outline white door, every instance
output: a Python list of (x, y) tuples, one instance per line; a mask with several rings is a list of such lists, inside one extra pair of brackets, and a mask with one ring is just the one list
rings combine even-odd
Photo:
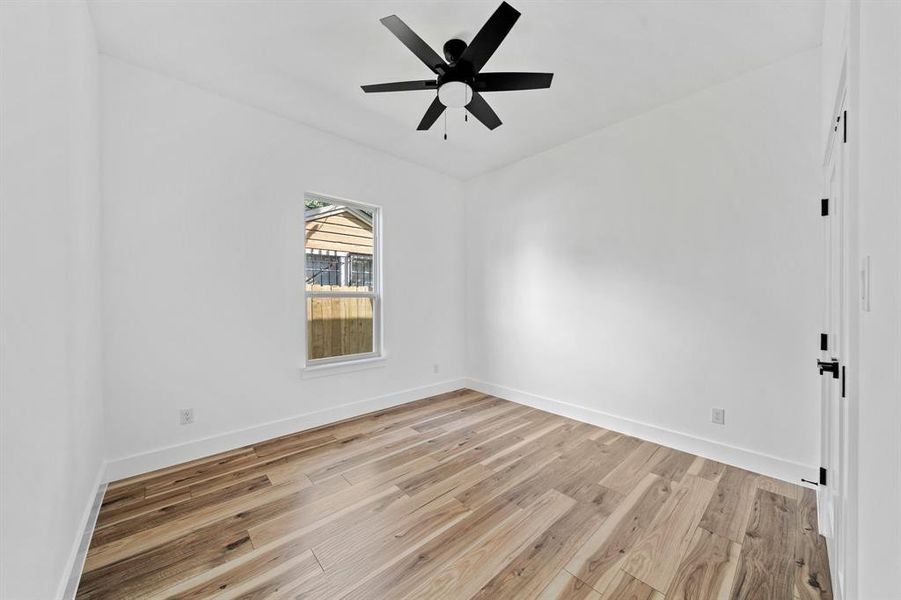
[(848, 185), (845, 145), (845, 108), (841, 105), (825, 162), (825, 193), (822, 207), (825, 305), (823, 331), (826, 335), (821, 341), (821, 355), (817, 363), (821, 374), (821, 465), (825, 471), (821, 475), (821, 486), (818, 492), (818, 513), (821, 532), (827, 539), (830, 566), (836, 586), (835, 597), (842, 598), (848, 526), (845, 511), (847, 494), (849, 401), (845, 396), (845, 366), (847, 359), (847, 266), (845, 256), (845, 208)]

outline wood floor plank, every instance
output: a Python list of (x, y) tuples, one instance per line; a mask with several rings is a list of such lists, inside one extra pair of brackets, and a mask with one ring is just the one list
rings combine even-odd
[(825, 543), (817, 532), (815, 495), (802, 487), (470, 390), (458, 390), (113, 482), (104, 496), (76, 597), (112, 599), (288, 598), (402, 600), (474, 598), (640, 599), (765, 598), (769, 600), (831, 598)]
[(440, 535), (435, 537), (425, 544), (415, 553), (406, 556), (368, 581), (364, 589), (358, 588), (346, 597), (347, 600), (370, 598), (403, 597), (415, 590), (419, 583), (437, 573), (440, 568), (451, 562), (485, 538), (503, 530), (507, 522), (521, 519), (522, 510), (502, 500), (495, 500), (471, 512)]
[(617, 571), (610, 583), (605, 589), (602, 596), (605, 600), (652, 600), (656, 592), (652, 587), (622, 571)]
[[(215, 594), (194, 596), (198, 598), (221, 600), (231, 599), (252, 600), (270, 600), (311, 579), (323, 573), (316, 558), (311, 551), (307, 551), (296, 558), (269, 569), (255, 577), (249, 579), (241, 578), (235, 588), (222, 590)], [(184, 596), (179, 596), (179, 600), (184, 600)]]
[[(437, 478), (429, 485), (419, 489), (414, 493), (406, 492), (412, 496), (423, 501), (430, 501), (443, 496), (453, 496), (467, 489), (493, 473), (479, 462), (444, 478)], [(430, 469), (424, 473), (434, 471)]]
[(314, 572), (322, 572), (318, 562), (310, 549), (301, 540), (294, 540), (265, 551), (253, 552), (214, 568), (209, 569), (199, 576), (184, 581), (178, 585), (172, 586), (152, 598), (158, 599), (201, 600), (222, 597), (238, 597), (241, 591), (267, 580), (272, 573), (279, 573), (284, 569), (297, 569), (297, 561), (304, 566), (311, 558), (315, 567)]
[(242, 497), (272, 487), (265, 475), (225, 488), (219, 492), (162, 507), (150, 514), (145, 514), (110, 525), (95, 532), (92, 541), (92, 550), (99, 550), (113, 543), (162, 526), (169, 526), (181, 519), (193, 521), (198, 515), (217, 514), (225, 503), (243, 502)]
[(428, 456), (422, 456), (411, 460), (402, 459), (389, 460), (393, 457), (388, 457), (384, 459), (363, 465), (342, 474), (345, 479), (354, 485), (364, 482), (383, 482), (394, 481), (407, 478), (438, 465), (436, 460)]
[(567, 571), (599, 590), (605, 589), (613, 578), (617, 577), (624, 559), (635, 544), (654, 521), (656, 515), (672, 494), (672, 483), (649, 472), (614, 510), (608, 519), (594, 533), (579, 550), (566, 566)]
[(252, 551), (249, 534), (244, 530), (215, 533), (205, 527), (180, 538), (176, 543), (168, 544), (130, 556), (114, 563), (86, 572), (81, 581), (77, 595), (80, 600), (101, 598), (109, 600), (142, 598), (158, 592), (191, 576), (221, 564), (232, 558)]
[[(292, 530), (281, 530), (278, 536), (267, 543), (254, 543), (254, 550), (248, 554), (231, 558), (227, 562), (191, 577), (170, 588), (169, 594), (178, 596), (196, 588), (201, 591), (226, 586), (232, 586), (248, 577), (255, 576), (258, 569), (264, 570), (274, 565), (297, 556), (321, 543), (345, 539), (349, 532), (356, 532), (362, 523), (367, 525), (381, 518), (384, 522), (386, 513), (408, 498), (399, 490), (390, 487), (380, 492), (362, 497), (355, 503), (334, 511), (312, 510), (317, 514), (305, 520)], [(396, 523), (398, 517), (392, 514), (389, 523)]]
[[(571, 447), (532, 476), (518, 484), (505, 493), (505, 497), (523, 507), (527, 506), (543, 494), (547, 488), (557, 488), (566, 489), (573, 493), (572, 481), (580, 473), (590, 473), (588, 482), (592, 483), (601, 477), (599, 473), (606, 472), (611, 466), (610, 461), (614, 460), (617, 451), (614, 445), (604, 445), (597, 441), (583, 438), (575, 447)], [(623, 447), (636, 445), (627, 438), (623, 438), (616, 444), (622, 444)], [(576, 484), (581, 484), (583, 480), (576, 480)]]
[(101, 506), (96, 525), (96, 529), (101, 529), (105, 527), (162, 509), (191, 499), (192, 495), (190, 489), (182, 489), (166, 494), (158, 495), (149, 500), (143, 498), (139, 501), (134, 500), (128, 503), (115, 503)]
[(601, 595), (590, 586), (572, 575), (565, 570), (561, 570), (542, 592), (537, 600), (601, 600)]
[(606, 517), (595, 506), (577, 502), (573, 507), (558, 519), (502, 569), (471, 598), (475, 600), (532, 598), (541, 593), (581, 546), (603, 522)]
[(468, 427), (474, 424), (489, 424), (518, 416), (526, 412), (526, 408), (509, 402), (497, 399), (491, 399), (486, 402), (466, 407), (446, 414), (440, 415), (426, 421), (412, 425), (413, 429), (422, 433), (432, 431), (439, 428), (448, 431)]
[(373, 433), (364, 433), (345, 438), (339, 438), (332, 442), (297, 452), (274, 455), (285, 459), (285, 464), (293, 464), (304, 474), (309, 473), (335, 462), (371, 449), (410, 437), (413, 433), (409, 427), (399, 426), (388, 431)]
[(719, 481), (725, 469), (726, 465), (710, 459), (707, 459), (697, 456), (687, 472), (689, 474), (713, 481)]
[(634, 450), (626, 455), (616, 468), (600, 480), (601, 485), (627, 495), (656, 465), (658, 461), (663, 459), (664, 455), (658, 452), (662, 446), (648, 442), (642, 442)]
[(253, 457), (253, 448), (244, 447), (205, 457), (179, 464), (115, 481), (108, 484), (108, 493), (112, 496), (118, 493), (127, 492), (132, 489), (143, 487), (149, 482), (153, 483), (179, 476), (197, 470), (203, 470), (208, 465), (212, 465), (239, 460), (243, 457)]
[[(256, 466), (261, 460), (253, 453), (212, 462), (191, 469), (175, 472), (166, 477), (145, 481), (145, 496), (149, 499), (156, 495), (165, 494), (175, 490), (187, 488), (238, 470)], [(304, 449), (321, 446), (334, 440), (329, 436), (307, 440)]]
[(538, 472), (551, 462), (559, 457), (554, 454), (549, 454), (539, 450), (501, 469), (493, 471), (491, 474), (472, 486), (455, 494), (456, 498), (470, 509), (481, 505)]
[[(624, 461), (636, 447), (637, 440), (633, 438), (621, 438), (614, 443), (607, 445), (601, 443), (593, 439), (585, 440), (577, 447), (572, 450), (571, 455), (586, 457), (577, 468), (562, 478), (553, 486), (558, 490), (578, 500), (589, 501), (605, 490), (616, 491), (595, 482), (604, 479)], [(625, 494), (619, 494), (620, 498)]]
[[(474, 594), (533, 539), (539, 535), (574, 505), (575, 501), (551, 489), (528, 510), (518, 511), (493, 532), (483, 535), (478, 545), (467, 551), (454, 561), (437, 569), (434, 575), (428, 578), (411, 593), (406, 596), (406, 600), (454, 600), (458, 598), (467, 598)], [(399, 590), (392, 589), (390, 593), (394, 596)]]
[(803, 499), (805, 492), (810, 490), (801, 486), (773, 478), (762, 475), (758, 475), (758, 488), (785, 496), (790, 499), (799, 502)]
[(377, 514), (372, 515), (365, 520), (347, 524), (344, 530), (318, 542), (313, 548), (323, 568), (331, 570), (337, 567), (355, 553), (361, 540), (369, 542), (392, 535), (403, 523), (412, 523), (433, 511), (435, 506), (441, 506), (451, 500), (451, 496), (445, 496), (434, 499), (428, 498), (411, 498), (401, 493), (400, 497), (388, 504)]
[(695, 531), (689, 546), (666, 593), (667, 600), (728, 600), (731, 590), (741, 546), (728, 539), (698, 527)]
[(256, 547), (283, 536), (323, 517), (330, 515), (347, 507), (355, 505), (363, 499), (377, 497), (393, 493), (394, 487), (389, 483), (373, 483), (369, 485), (351, 486), (342, 478), (333, 478), (305, 489), (298, 493), (321, 488), (327, 488), (323, 492), (310, 496), (301, 501), (291, 497), (288, 502), (294, 502), (292, 507), (289, 503), (284, 510), (276, 513), (264, 520), (249, 526), (251, 537)]
[(246, 515), (253, 509), (270, 506), (283, 511), (306, 505), (350, 486), (345, 481), (337, 479), (327, 481), (315, 486), (301, 487), (291, 485), (266, 487), (253, 493), (245, 494), (185, 515), (175, 519), (163, 521), (149, 529), (143, 529), (133, 534), (99, 546), (91, 545), (84, 566), (86, 572), (108, 565), (178, 539), (188, 533), (219, 521)]
[[(482, 431), (475, 429), (460, 429), (437, 435), (411, 447), (369, 463), (344, 472), (344, 476), (352, 483), (365, 479), (383, 469), (389, 470), (413, 460), (423, 457), (428, 457), (435, 466), (439, 462), (435, 455), (440, 453), (444, 450), (458, 448), (465, 446), (469, 447), (490, 437)], [(473, 441), (476, 436), (481, 436), (477, 440)]]
[(759, 600), (779, 598), (792, 598), (795, 584), (795, 564), (785, 557), (793, 558), (798, 535), (798, 508), (794, 501), (784, 496), (761, 489), (757, 491), (750, 520), (744, 538), (731, 594), (735, 600)]
[(663, 447), (659, 452), (664, 454), (663, 458), (657, 462), (651, 469), (651, 472), (663, 478), (676, 482), (680, 482), (687, 471), (694, 461), (695, 456), (678, 450)]
[(690, 545), (694, 533), (715, 490), (716, 484), (707, 480), (688, 475), (680, 482), (674, 485), (673, 492), (642, 536), (628, 553), (621, 566), (622, 570), (659, 591), (666, 592), (678, 568), (683, 555)]
[(522, 440), (497, 453), (484, 461), (485, 466), (494, 469), (502, 468), (538, 450), (543, 450), (548, 453), (558, 455), (563, 452), (562, 445), (571, 439), (574, 427), (556, 419), (544, 421), (544, 427), (525, 436), (521, 435)]
[[(397, 563), (410, 557), (418, 558), (420, 548), (445, 532), (470, 514), (461, 504), (452, 498), (445, 497), (427, 505), (424, 511), (408, 521), (402, 521), (384, 535), (354, 543), (350, 553), (333, 567), (326, 570), (323, 577), (292, 591), (297, 598), (312, 598), (326, 600), (345, 597), (365, 584), (365, 591), (371, 589), (371, 580)], [(314, 554), (319, 555), (314, 548)]]
[(520, 441), (521, 437), (516, 435), (517, 431), (530, 426), (530, 422), (524, 419), (517, 418), (506, 423), (506, 427), (502, 429), (492, 428), (485, 430), (473, 429), (471, 434), (452, 446), (444, 447), (429, 454), (440, 462), (450, 461), (463, 455), (474, 456), (467, 453), (473, 448), (480, 449), (494, 440), (502, 439), (503, 443), (490, 454), (486, 454), (478, 460), (483, 460), (495, 453)]
[(340, 438), (322, 445), (298, 451), (275, 452), (267, 456), (256, 468), (266, 473), (274, 484), (289, 482), (298, 482), (306, 478), (306, 472), (312, 471), (330, 463), (363, 450), (370, 444), (379, 443), (383, 444), (409, 435), (404, 428), (400, 428), (372, 438), (367, 434), (361, 434), (347, 438)]
[(362, 449), (355, 453), (337, 459), (314, 469), (304, 470), (305, 475), (314, 483), (336, 476), (353, 468), (372, 462), (428, 440), (432, 435), (419, 433), (409, 427), (400, 430), (408, 434), (384, 444), (378, 444), (374, 447)]
[[(250, 530), (285, 514), (294, 514), (298, 505), (297, 498), (286, 496), (248, 508), (229, 517), (192, 530), (188, 533), (149, 549), (135, 553), (127, 558), (87, 572), (88, 581), (97, 581), (103, 598), (114, 593), (122, 597), (138, 597), (178, 583), (236, 558), (252, 549)], [(358, 499), (348, 493), (331, 495), (324, 498), (319, 493), (319, 501), (304, 506), (304, 522), (316, 522), (340, 510), (342, 506)], [(282, 536), (291, 533), (293, 528), (280, 531)], [(151, 570), (137, 568), (141, 565), (153, 566)]]
[[(491, 432), (495, 436), (476, 445), (469, 445), (464, 452), (456, 452), (450, 458), (443, 453), (432, 453), (431, 456), (442, 462), (437, 466), (425, 472), (399, 482), (398, 486), (412, 496), (422, 489), (489, 458), (521, 439), (518, 435), (521, 430), (527, 430), (534, 426), (526, 422), (525, 425), (518, 424), (503, 432)], [(463, 444), (457, 444), (458, 449)]]
[(817, 518), (817, 506), (816, 493), (810, 489), (803, 489), (798, 507), (798, 533), (794, 555), (796, 596), (803, 600), (829, 600), (833, 598), (826, 548), (826, 541), (819, 533)]
[(720, 535), (740, 544), (743, 542), (747, 523), (754, 501), (759, 478), (756, 474), (731, 466), (726, 466), (721, 477), (718, 482), (716, 491), (702, 519), (700, 526), (713, 533)]

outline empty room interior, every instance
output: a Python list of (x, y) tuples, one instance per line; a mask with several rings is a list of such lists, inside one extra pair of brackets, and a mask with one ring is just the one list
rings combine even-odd
[(900, 600), (901, 559), (901, 0), (431, 0), (0, 0), (0, 473), (0, 597), (4, 600), (142, 599), (493, 600)]

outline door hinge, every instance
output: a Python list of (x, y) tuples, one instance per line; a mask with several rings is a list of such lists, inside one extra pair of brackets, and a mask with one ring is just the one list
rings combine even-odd
[(828, 198), (824, 198), (822, 199), (821, 200), (821, 216), (828, 216), (829, 214), (829, 200)]
[(828, 350), (828, 334), (824, 333), (820, 333), (820, 350), (824, 352)]
[(847, 143), (848, 136), (847, 125), (847, 110), (844, 110), (842, 115), (843, 135), (843, 143)]
[(826, 486), (827, 484), (827, 469), (823, 467), (820, 467), (819, 472), (819, 485)]
[(846, 397), (846, 367), (842, 365), (841, 372), (841, 397), (844, 398)]

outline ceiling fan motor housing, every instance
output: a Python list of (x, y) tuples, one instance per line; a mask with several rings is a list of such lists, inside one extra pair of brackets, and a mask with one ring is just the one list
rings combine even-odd
[(461, 57), (467, 46), (465, 41), (458, 39), (450, 39), (444, 44), (443, 49), (444, 55), (449, 64), (453, 65)]

